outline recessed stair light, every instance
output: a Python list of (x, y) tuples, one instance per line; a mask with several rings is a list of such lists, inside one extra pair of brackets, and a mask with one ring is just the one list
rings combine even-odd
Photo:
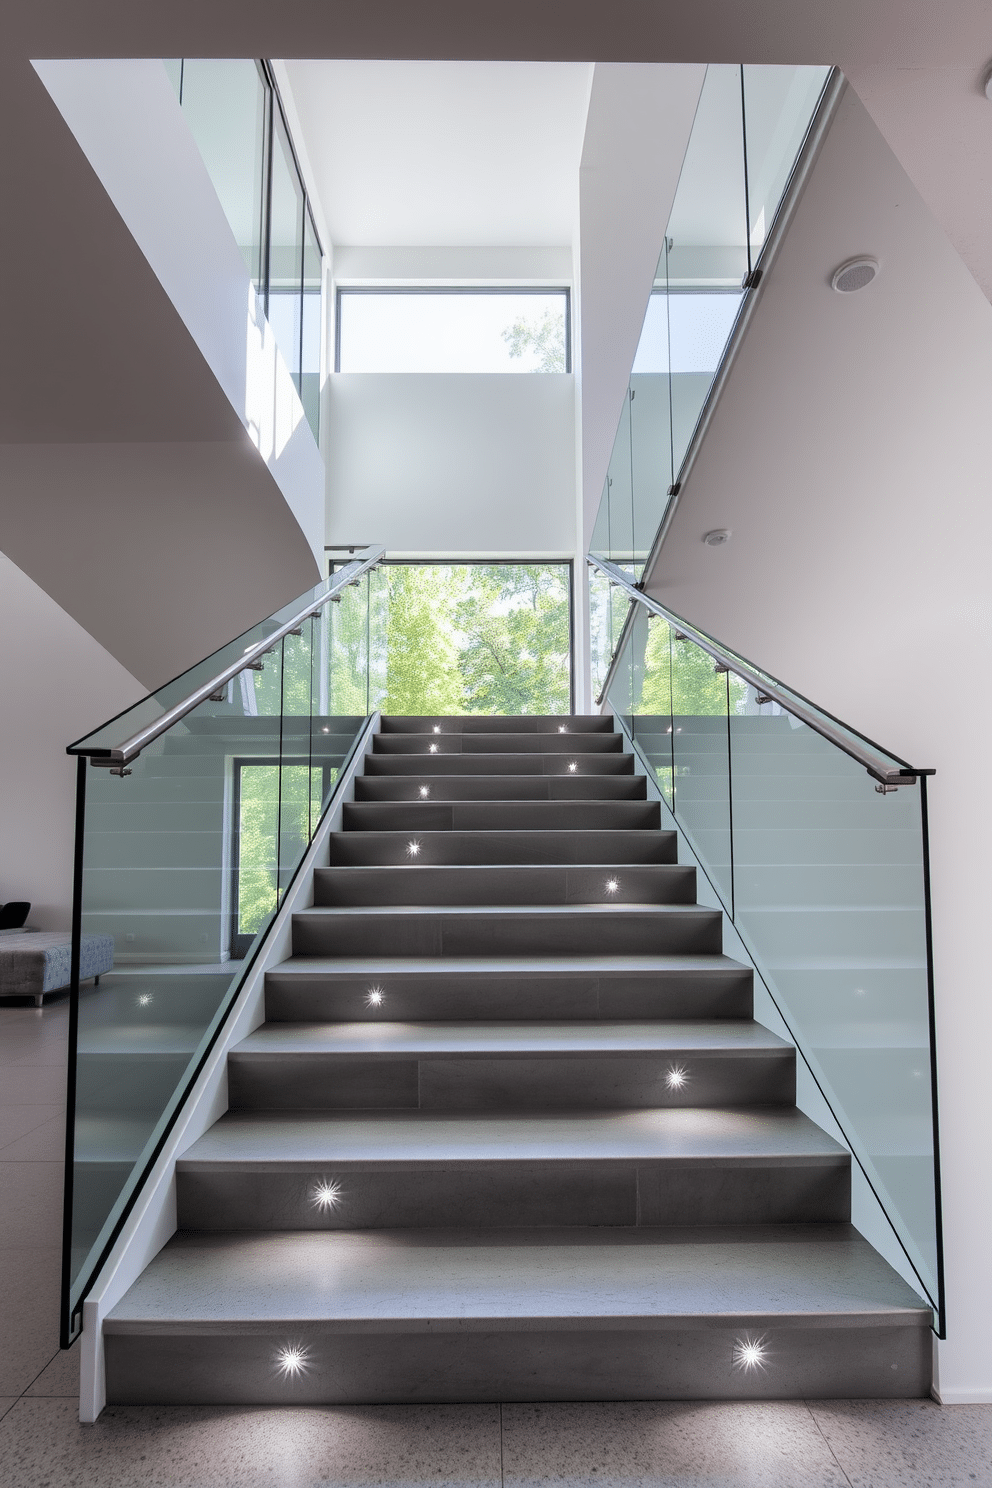
[(406, 850), (409, 857), (418, 857), (421, 851), (421, 846), (420, 842), (416, 840), (412, 840), (408, 844)]
[(421, 798), (427, 798), (430, 794), (430, 787), (425, 784), (419, 787), (419, 794)]
[(733, 1364), (735, 1368), (748, 1372), (765, 1368), (767, 1361), (767, 1347), (763, 1338), (745, 1338), (736, 1340), (733, 1349)]
[(316, 1182), (310, 1193), (310, 1201), (313, 1206), (324, 1211), (335, 1208), (340, 1200), (342, 1192), (341, 1185), (337, 1182), (321, 1178)]
[(433, 734), (441, 734), (441, 725), (433, 725)]
[(568, 770), (571, 774), (577, 772), (578, 766), (576, 761), (571, 761), (568, 765)]
[(280, 1374), (290, 1378), (294, 1378), (308, 1371), (310, 1354), (310, 1350), (299, 1344), (285, 1346), (277, 1351), (275, 1358), (275, 1367)]
[(620, 887), (619, 879), (611, 878), (606, 883), (605, 888), (607, 893), (614, 894), (618, 892)]
[(671, 1066), (666, 1076), (666, 1084), (670, 1090), (675, 1091), (682, 1089), (686, 1084), (688, 1076), (684, 1066)]
[(429, 753), (434, 754), (438, 753), (438, 745), (435, 743), (431, 743), (429, 746)]
[(384, 995), (382, 988), (378, 986), (374, 986), (369, 988), (366, 998), (367, 1004), (372, 1007), (376, 1007), (381, 1005), (383, 1001)]

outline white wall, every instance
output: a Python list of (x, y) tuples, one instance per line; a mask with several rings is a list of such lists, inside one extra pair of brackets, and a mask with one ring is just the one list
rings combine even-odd
[[(881, 743), (917, 764), (938, 769), (930, 788), (935, 966), (949, 1339), (939, 1347), (939, 1389), (945, 1401), (992, 1400), (992, 1273), (987, 1246), (992, 1224), (992, 1150), (988, 1138), (988, 1051), (992, 1043), (992, 980), (987, 945), (992, 780), (984, 762), (992, 732), (990, 553), (992, 549), (992, 310), (851, 90), (847, 93), (764, 292), (686, 488), (650, 589), (672, 607)], [(876, 282), (861, 294), (840, 297), (828, 285), (833, 268), (858, 252), (875, 254), (883, 266)], [(733, 529), (728, 546), (704, 547), (702, 533), (719, 526)]]
[(75, 779), (75, 760), (65, 755), (65, 746), (142, 697), (146, 689), (5, 555), (0, 554), (0, 695), (0, 774), (6, 784), (0, 794), (0, 902), (22, 898), (33, 903), (29, 923), (44, 929), (69, 930), (71, 917)]
[(262, 456), (291, 514), (305, 535), (317, 564), (323, 563), (324, 474), (321, 460), (294, 386), (256, 298), (246, 266), (162, 64), (155, 60), (59, 60), (34, 63), (42, 80)]
[(581, 406), (581, 460), (583, 551), (591, 535), (626, 390), (705, 71), (703, 65), (595, 64), (579, 178), (579, 221), (576, 247), (579, 331), (576, 360)]
[(575, 550), (575, 455), (573, 378), (566, 374), (338, 374), (329, 379), (323, 410), (327, 433), (327, 542), (382, 542), (392, 554), (572, 554)]

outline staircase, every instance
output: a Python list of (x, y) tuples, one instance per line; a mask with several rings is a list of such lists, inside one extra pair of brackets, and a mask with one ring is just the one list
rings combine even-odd
[(930, 1311), (850, 1225), (849, 1155), (795, 1108), (795, 1050), (752, 1020), (751, 972), (723, 955), (721, 913), (696, 904), (694, 870), (677, 862), (675, 842), (609, 718), (386, 718), (314, 885), (314, 907), (294, 917), (292, 958), (266, 975), (266, 1023), (229, 1054), (229, 1112), (178, 1161), (178, 1230), (104, 1323), (109, 1403), (236, 1403), (918, 1396), (930, 1391)]

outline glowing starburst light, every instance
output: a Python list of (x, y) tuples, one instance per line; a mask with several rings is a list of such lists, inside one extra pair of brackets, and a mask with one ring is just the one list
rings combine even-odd
[(433, 734), (441, 734), (441, 725), (433, 725)]
[(767, 1349), (763, 1338), (746, 1338), (736, 1340), (733, 1349), (733, 1366), (745, 1372), (751, 1372), (757, 1369), (765, 1369), (767, 1359)]
[(369, 988), (366, 999), (368, 1006), (377, 1007), (382, 1004), (384, 995), (383, 990), (378, 986), (374, 986)]
[(566, 725), (560, 725), (558, 729), (559, 734), (564, 734), (568, 732)]
[(314, 1185), (310, 1193), (310, 1202), (314, 1207), (324, 1211), (335, 1208), (340, 1200), (342, 1192), (341, 1186), (338, 1182), (321, 1178)]
[(675, 1091), (682, 1089), (686, 1083), (688, 1078), (686, 1068), (676, 1065), (670, 1068), (666, 1076), (666, 1083), (669, 1089)]
[(413, 857), (419, 856), (421, 849), (421, 845), (419, 841), (414, 840), (408, 843), (407, 849), (406, 849), (408, 856)]
[(430, 786), (426, 785), (421, 785), (419, 788), (419, 794), (421, 798), (427, 798), (430, 794)]
[(294, 1378), (308, 1371), (310, 1354), (309, 1349), (299, 1344), (284, 1346), (277, 1351), (274, 1362), (277, 1372), (286, 1377)]
[(142, 1007), (150, 1005), (154, 1000), (153, 994), (149, 993), (143, 993), (138, 996), (137, 1001), (138, 1005)]
[(614, 894), (618, 892), (620, 887), (619, 879), (611, 878), (606, 883), (605, 888), (607, 893)]
[(568, 765), (568, 770), (571, 774), (577, 772), (578, 766), (576, 761), (571, 761)]
[(438, 745), (435, 743), (431, 743), (429, 746), (429, 753), (434, 754), (438, 753)]

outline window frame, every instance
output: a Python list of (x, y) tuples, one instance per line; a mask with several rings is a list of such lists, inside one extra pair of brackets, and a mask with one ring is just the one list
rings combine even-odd
[[(508, 284), (495, 286), (462, 284), (454, 285), (343, 285), (339, 284), (335, 286), (334, 303), (334, 374), (341, 374), (341, 331), (342, 325), (341, 304), (343, 296), (411, 296), (424, 295), (519, 296), (523, 295), (546, 296), (563, 296), (565, 309), (565, 371), (562, 375), (570, 375), (572, 371), (572, 332), (571, 289), (569, 285)], [(487, 375), (521, 375), (514, 373), (497, 373)], [(412, 373), (407, 375), (438, 375), (427, 373)], [(474, 376), (479, 374), (465, 373), (452, 375)], [(550, 374), (525, 374), (530, 375), (554, 375)], [(350, 374), (355, 375), (378, 375), (374, 374)]]

